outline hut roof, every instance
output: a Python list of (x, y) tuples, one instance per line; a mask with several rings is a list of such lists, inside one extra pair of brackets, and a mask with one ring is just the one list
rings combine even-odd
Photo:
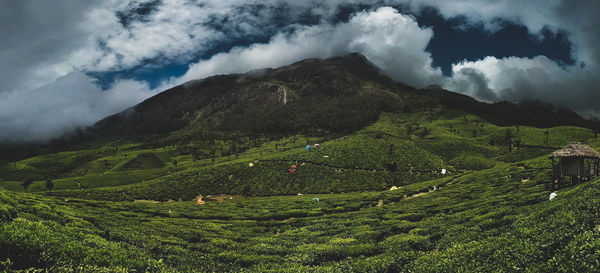
[(580, 142), (574, 142), (552, 153), (549, 157), (587, 157), (600, 158), (600, 153), (596, 151), (592, 148), (587, 145)]

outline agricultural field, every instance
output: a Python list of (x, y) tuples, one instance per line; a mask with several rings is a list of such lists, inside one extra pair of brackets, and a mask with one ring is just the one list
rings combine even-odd
[[(149, 146), (130, 138), (107, 144), (89, 145), (86, 149), (44, 154), (12, 162), (0, 162), (0, 268), (6, 271), (93, 272), (534, 272), (595, 272), (600, 254), (600, 179), (558, 189), (549, 188), (551, 162), (547, 157), (554, 149), (575, 141), (585, 142), (597, 150), (600, 144), (592, 130), (567, 126), (548, 128), (497, 125), (481, 117), (457, 111), (430, 110), (420, 113), (382, 113), (376, 122), (349, 135), (306, 134), (255, 137), (239, 136), (171, 141), (190, 132), (180, 131)], [(206, 203), (198, 206), (197, 197), (201, 195)], [(558, 196), (550, 201), (548, 195), (555, 190)], [(292, 164), (298, 166), (294, 173), (287, 172)]]

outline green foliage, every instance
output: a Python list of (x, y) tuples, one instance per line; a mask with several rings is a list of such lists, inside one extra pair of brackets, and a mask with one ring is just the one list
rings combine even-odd
[(33, 183), (33, 180), (30, 178), (25, 178), (22, 182), (21, 180), (21, 185), (26, 192), (27, 192), (27, 188)]
[(53, 188), (54, 188), (54, 184), (52, 180), (51, 179), (47, 179), (45, 183), (46, 190), (47, 189), (49, 192), (50, 195)]
[[(168, 137), (88, 145), (85, 149), (37, 156), (0, 166), (0, 219), (0, 271), (31, 270), (58, 272), (488, 272), (526, 271), (531, 272), (587, 272), (596, 270), (599, 250), (598, 238), (600, 181), (595, 181), (560, 190), (556, 199), (548, 201), (549, 190), (545, 187), (551, 168), (545, 147), (508, 147), (504, 140), (509, 129), (511, 137), (531, 146), (546, 146), (545, 131), (549, 132), (548, 145), (560, 146), (574, 140), (585, 141), (597, 148), (600, 144), (589, 130), (572, 127), (542, 129), (524, 126), (497, 126), (473, 115), (430, 108), (417, 114), (391, 113), (378, 114), (378, 121), (354, 133), (342, 136), (319, 132), (314, 135), (247, 135), (198, 127), (197, 136), (184, 129)], [(197, 205), (195, 198), (199, 195), (229, 194), (220, 203), (207, 197), (205, 205)], [(34, 194), (21, 194), (20, 180), (15, 177), (32, 180), (28, 190)], [(321, 147), (306, 152), (304, 146), (316, 143)], [(293, 175), (286, 171), (293, 164), (299, 167)], [(314, 102), (318, 110), (331, 102)], [(313, 130), (309, 125), (293, 130)], [(440, 173), (441, 167), (450, 171), (445, 176)], [(46, 187), (46, 181), (51, 181), (54, 187)], [(53, 171), (62, 163), (60, 173)]]
[[(395, 96), (388, 95), (383, 97), (365, 96), (350, 97), (344, 96), (336, 97), (320, 96), (304, 98), (296, 100), (286, 105), (278, 107), (266, 112), (258, 117), (252, 117), (252, 120), (244, 120), (245, 123), (252, 124), (256, 131), (261, 132), (272, 132), (277, 133), (300, 132), (311, 130), (323, 129), (338, 133), (350, 133), (362, 128), (375, 121), (378, 117), (382, 110), (393, 111), (398, 109), (401, 103)], [(240, 128), (235, 122), (227, 121), (223, 123), (234, 128)]]
[(478, 170), (487, 169), (491, 168), (495, 165), (494, 161), (480, 155), (461, 154), (461, 155), (457, 157), (450, 161), (454, 166), (459, 169)]
[(119, 170), (137, 170), (142, 169), (140, 170), (160, 168), (165, 166), (165, 164), (156, 154), (152, 153), (140, 153), (134, 158), (126, 162), (126, 163), (119, 167)]
[[(547, 202), (547, 192), (535, 182), (522, 183), (519, 179), (508, 179), (525, 175), (528, 171), (498, 163), (494, 168), (473, 173), (414, 183), (393, 191), (258, 198), (235, 196), (223, 203), (209, 202), (201, 207), (190, 201), (155, 203), (127, 202), (103, 202), (32, 197), (0, 191), (0, 203), (10, 209), (10, 217), (4, 217), (0, 235), (2, 256), (10, 259), (13, 269), (34, 268), (76, 268), (83, 264), (93, 270), (204, 271), (222, 270), (235, 271), (328, 271), (334, 268), (366, 272), (382, 272), (408, 270), (413, 272), (509, 270), (516, 267), (545, 271), (555, 268), (586, 270), (594, 263), (594, 256), (584, 255), (582, 259), (569, 262), (572, 253), (596, 253), (597, 203), (591, 196), (600, 193), (599, 181), (563, 192), (554, 200)], [(432, 185), (439, 186), (438, 190), (418, 197), (407, 198), (414, 194), (428, 192)], [(383, 200), (383, 206), (377, 207), (378, 200)], [(566, 234), (557, 237), (556, 231)], [(311, 201), (317, 196), (321, 202)]]

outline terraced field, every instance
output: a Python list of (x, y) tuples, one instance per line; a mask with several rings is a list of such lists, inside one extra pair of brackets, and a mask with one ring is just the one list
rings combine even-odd
[[(297, 135), (249, 140), (222, 139), (212, 146), (202, 142), (191, 142), (153, 147), (125, 139), (118, 145), (96, 146), (90, 149), (40, 155), (15, 162), (0, 162), (0, 267), (4, 270), (46, 270), (53, 272), (359, 272), (587, 272), (596, 270), (600, 251), (599, 208), (600, 181), (596, 180), (558, 190), (558, 197), (549, 201), (550, 162), (546, 157), (552, 150), (573, 141), (584, 141), (598, 150), (600, 143), (591, 130), (575, 127), (538, 128), (495, 125), (479, 117), (458, 112), (433, 112), (429, 114), (382, 114), (376, 123), (348, 136), (334, 137)], [(195, 202), (200, 194), (208, 201), (202, 206)], [(26, 192), (22, 182), (26, 179), (33, 181)], [(286, 172), (291, 165), (298, 165), (295, 173)], [(51, 193), (46, 186), (48, 179), (54, 184)], [(228, 153), (234, 146), (247, 148)], [(305, 145), (321, 144), (307, 151)], [(205, 198), (224, 194), (219, 198)]]

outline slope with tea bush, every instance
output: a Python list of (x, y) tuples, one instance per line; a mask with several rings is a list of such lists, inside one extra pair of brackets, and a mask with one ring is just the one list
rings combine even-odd
[[(539, 117), (545, 114), (551, 119), (562, 112), (548, 106), (502, 104), (489, 105), (438, 89), (418, 90), (389, 80), (363, 57), (357, 54), (328, 60), (306, 60), (287, 67), (238, 75), (218, 76), (176, 87), (117, 115), (105, 119), (73, 141), (57, 142), (0, 162), (0, 268), (6, 271), (32, 269), (52, 271), (117, 272), (456, 272), (520, 271), (543, 272), (593, 271), (600, 251), (597, 206), (594, 196), (600, 193), (600, 183), (596, 180), (558, 190), (558, 198), (548, 201), (551, 162), (546, 156), (556, 148), (577, 140), (600, 149), (594, 124), (569, 113), (551, 122)], [(520, 120), (511, 115), (503, 117), (501, 109), (539, 113)], [(221, 199), (197, 206), (195, 196), (229, 194)], [(23, 180), (33, 181), (24, 194)], [(286, 172), (291, 165), (299, 167), (295, 173)], [(46, 186), (49, 179), (54, 187), (50, 192)], [(305, 145), (321, 144), (307, 151)], [(283, 89), (286, 93), (286, 103), (281, 102)]]
[[(366, 272), (511, 271), (521, 268), (533, 271), (593, 270), (600, 245), (596, 244), (599, 234), (596, 195), (600, 193), (599, 181), (595, 181), (560, 191), (556, 200), (548, 201), (549, 190), (544, 189), (545, 173), (534, 172), (499, 162), (494, 168), (412, 184), (395, 191), (381, 191), (356, 193), (253, 198), (234, 196), (232, 200), (200, 206), (191, 201), (155, 203), (70, 200), (0, 190), (0, 239), (3, 267), (13, 269), (48, 268), (52, 271), (80, 269), (86, 271), (144, 271), (167, 272), (171, 271), (280, 272), (318, 272), (341, 271)], [(414, 194), (427, 191), (433, 185), (442, 186), (436, 191), (410, 198)]]

